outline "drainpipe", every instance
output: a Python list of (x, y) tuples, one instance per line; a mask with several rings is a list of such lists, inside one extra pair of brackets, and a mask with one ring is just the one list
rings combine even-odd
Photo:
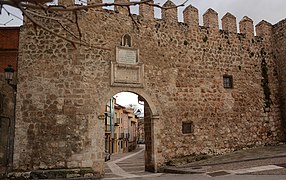
[(111, 137), (114, 138), (114, 134), (113, 123), (112, 125), (113, 121), (112, 122), (113, 119), (113, 112), (112, 114), (113, 110), (113, 101), (114, 100), (110, 99), (110, 125), (111, 133)]
[(113, 100), (111, 97), (110, 102), (110, 123), (111, 137), (110, 142), (111, 142), (110, 146), (111, 144), (110, 151), (111, 149), (110, 153), (113, 153), (114, 144), (113, 140), (114, 136), (114, 132), (113, 119), (113, 112), (112, 114), (113, 110)]

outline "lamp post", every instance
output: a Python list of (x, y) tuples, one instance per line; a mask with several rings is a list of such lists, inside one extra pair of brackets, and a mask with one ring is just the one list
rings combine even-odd
[(13, 79), (14, 74), (15, 70), (13, 69), (12, 65), (8, 65), (4, 70), (4, 74), (6, 82), (7, 80), (8, 85), (12, 87), (13, 89), (13, 104), (14, 102), (13, 111), (13, 119), (12, 117), (9, 123), (8, 142), (8, 148), (7, 152), (8, 156), (8, 160), (7, 164), (6, 173), (10, 172), (13, 168), (12, 165), (13, 167), (14, 142), (15, 131), (16, 107), (16, 100), (17, 88), (17, 84), (12, 84), (11, 82)]
[(12, 65), (8, 65), (4, 70), (5, 74), (5, 80), (7, 80), (8, 84), (12, 87), (15, 92), (17, 91), (17, 86), (16, 84), (12, 84), (11, 82), (13, 79), (14, 74), (15, 70), (13, 69)]

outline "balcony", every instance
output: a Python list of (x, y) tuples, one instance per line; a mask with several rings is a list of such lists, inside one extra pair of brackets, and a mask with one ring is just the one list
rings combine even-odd
[(105, 133), (111, 133), (111, 129), (110, 125), (106, 125), (105, 128)]
[(131, 136), (130, 135), (129, 133), (120, 133), (118, 138), (121, 139), (125, 139), (123, 138), (127, 139)]
[(124, 133), (124, 138), (128, 139), (130, 137), (130, 133)]
[(123, 139), (124, 137), (124, 133), (120, 133), (119, 135), (119, 139)]

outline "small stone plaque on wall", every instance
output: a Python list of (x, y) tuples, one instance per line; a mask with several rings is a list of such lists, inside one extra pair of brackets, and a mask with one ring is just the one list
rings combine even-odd
[(116, 62), (111, 62), (111, 85), (114, 86), (120, 86), (139, 87), (143, 87), (143, 82), (144, 68), (143, 64), (139, 61), (139, 51), (138, 49), (124, 46), (119, 46), (121, 47), (116, 47)]
[(122, 86), (139, 87), (143, 87), (143, 74), (144, 70), (143, 68), (143, 64), (130, 65), (130, 64), (115, 63), (111, 62), (111, 69), (112, 67), (111, 74), (111, 85), (114, 86)]
[(132, 64), (134, 65), (138, 63), (138, 58), (139, 50), (137, 49), (126, 47), (116, 47), (116, 62), (126, 64)]

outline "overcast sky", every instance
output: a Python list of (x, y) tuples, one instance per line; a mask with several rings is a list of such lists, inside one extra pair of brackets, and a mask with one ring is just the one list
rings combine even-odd
[[(202, 24), (202, 14), (204, 14), (208, 8), (212, 8), (219, 13), (219, 20), (228, 12), (229, 12), (237, 17), (237, 21), (241, 20), (243, 16), (248, 16), (254, 20), (254, 24), (258, 24), (261, 20), (265, 20), (273, 24), (274, 24), (285, 18), (286, 18), (286, 9), (285, 11), (286, 4), (286, 0), (189, 0), (189, 3), (198, 8), (200, 16), (200, 21)], [(176, 4), (182, 3), (184, 0), (176, 0)], [(182, 14), (183, 8), (179, 8), (179, 14)], [(157, 0), (162, 1), (164, 0)]]
[[(262, 20), (265, 20), (273, 24), (274, 24), (285, 18), (286, 18), (286, 9), (285, 11), (286, 4), (286, 0), (189, 0), (187, 4), (191, 4), (197, 8), (198, 8), (200, 16), (200, 24), (202, 24), (202, 14), (204, 14), (208, 8), (212, 8), (219, 13), (219, 20), (227, 12), (231, 13), (237, 17), (237, 21), (241, 20), (243, 16), (248, 16), (254, 20), (254, 26)], [(9, 8), (10, 13), (14, 14), (19, 17), (12, 16), (14, 15), (7, 16), (6, 10), (2, 10), (2, 15), (0, 15), (0, 25), (2, 26), (6, 25), (7, 26), (13, 26), (21, 24), (21, 20), (17, 19), (22, 15), (18, 12)], [(182, 12), (184, 9), (184, 7), (178, 9), (179, 21), (182, 21)], [(160, 19), (160, 10), (156, 9), (155, 12), (155, 16)], [(178, 5), (186, 0), (173, 0), (174, 3)], [(155, 0), (155, 3), (159, 3), (162, 5), (167, 0)], [(104, 0), (104, 2), (113, 2), (113, 0)], [(136, 8), (132, 10), (136, 12)]]
[[(138, 104), (138, 95), (137, 95), (133, 93), (126, 92), (122, 92), (117, 94), (114, 96), (116, 98), (116, 102), (121, 105), (124, 106), (126, 106), (130, 104)], [(144, 107), (140, 106), (140, 108), (144, 109)]]

